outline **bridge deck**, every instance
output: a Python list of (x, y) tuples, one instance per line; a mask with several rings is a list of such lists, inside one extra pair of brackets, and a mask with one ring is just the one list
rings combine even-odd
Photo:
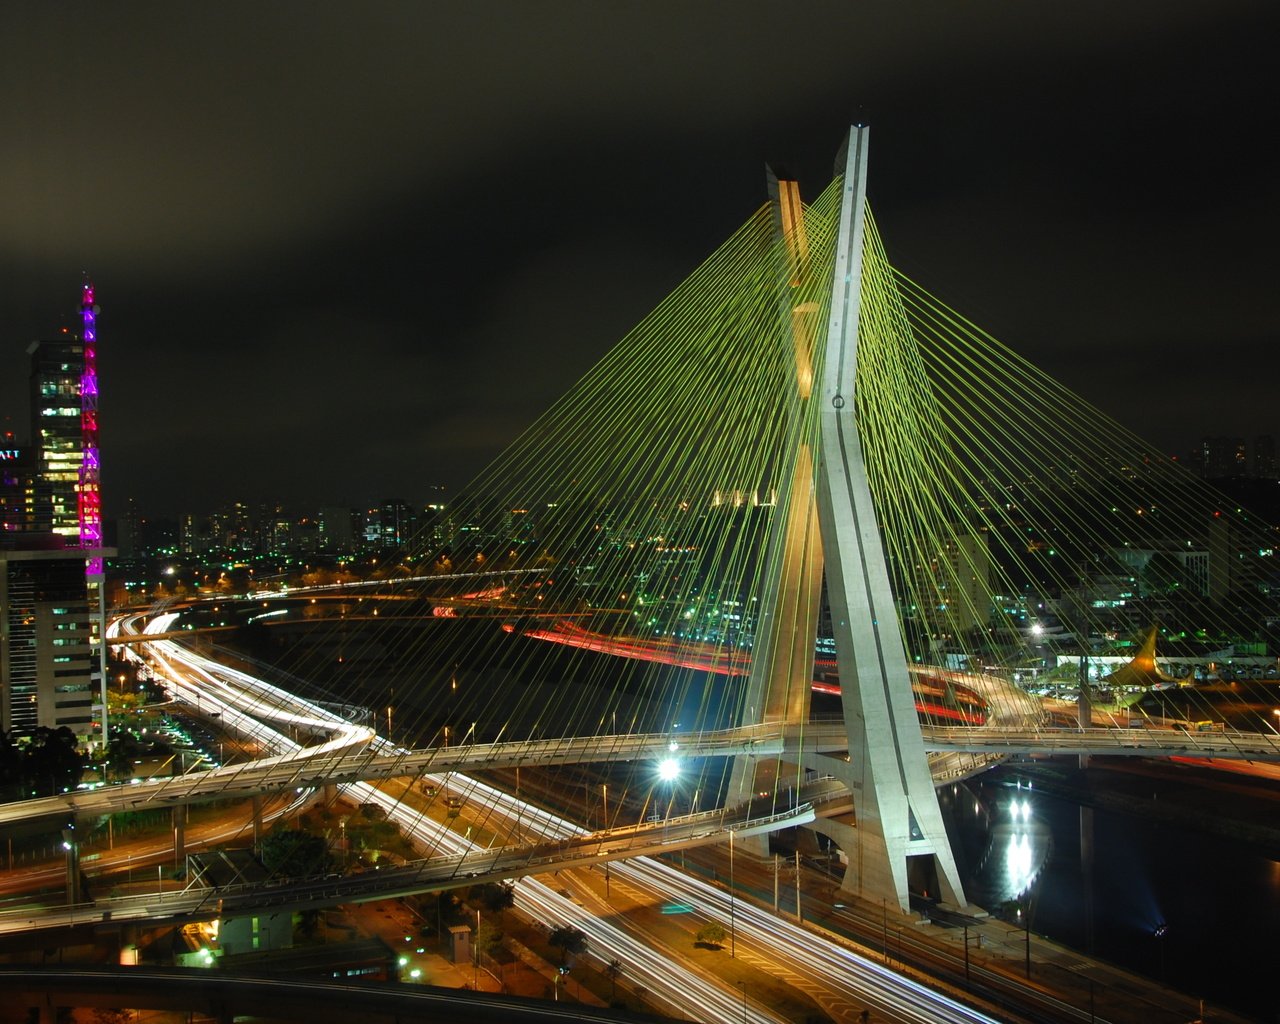
[[(376, 753), (367, 743), (370, 735), (345, 743), (338, 741), (258, 761), (173, 777), (0, 805), (0, 825), (57, 814), (106, 814), (222, 798), (431, 773), (466, 772), (499, 769), (685, 757), (757, 756), (843, 752), (848, 745), (841, 725), (812, 722), (803, 728), (765, 724), (672, 739), (670, 734), (617, 735), (469, 745)], [(996, 754), (1035, 753), (1187, 757), (1280, 762), (1280, 737), (1248, 733), (1207, 733), (1109, 728), (1014, 730), (971, 727), (925, 728), (925, 745), (930, 751)], [(945, 770), (935, 777), (939, 780), (955, 777)]]

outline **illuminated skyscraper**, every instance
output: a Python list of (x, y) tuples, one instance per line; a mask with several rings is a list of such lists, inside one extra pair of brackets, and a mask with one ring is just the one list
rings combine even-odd
[(36, 341), (26, 350), (31, 358), (30, 384), (31, 443), (35, 449), (37, 470), (48, 490), (36, 515), (38, 530), (64, 536), (69, 546), (79, 546), (80, 530), (79, 494), (81, 467), (84, 461), (82, 426), (81, 385), (85, 366), (83, 341), (69, 332), (60, 339)]
[(1201, 474), (1205, 479), (1217, 480), (1247, 477), (1249, 467), (1245, 439), (1238, 437), (1222, 437), (1204, 437), (1201, 444)]
[(29, 347), (31, 439), (29, 454), (7, 449), (12, 471), (0, 477), (0, 490), (5, 491), (4, 530), (0, 537), (0, 719), (5, 729), (25, 730), (66, 725), (80, 735), (92, 734), (95, 711), (102, 713), (99, 740), (106, 742), (103, 554), (98, 442), (97, 331), (93, 284), (82, 284), (78, 332), (65, 329), (59, 338), (35, 342)]
[(1260, 435), (1255, 438), (1253, 453), (1253, 475), (1256, 479), (1265, 480), (1275, 480), (1280, 479), (1280, 465), (1277, 461), (1276, 441), (1273, 435)]
[(48, 508), (47, 491), (39, 475), (35, 450), (30, 445), (18, 445), (9, 434), (0, 438), (0, 547), (12, 542), (14, 535), (24, 535), (40, 531), (39, 510)]
[[(37, 529), (66, 537), (69, 546), (98, 550), (102, 545), (98, 436), (97, 337), (96, 317), (98, 312), (92, 283), (87, 280), (82, 284), (79, 333), (66, 329), (59, 339), (34, 342), (27, 350), (31, 358), (30, 385), (31, 442), (36, 451), (36, 470), (48, 493), (36, 515)], [(102, 576), (101, 557), (90, 557), (85, 568), (90, 576)]]
[(86, 582), (83, 556), (75, 550), (30, 547), (18, 550), (0, 549), (0, 729), (26, 735), (40, 727), (55, 728), (66, 726), (81, 737), (94, 734), (94, 712), (102, 693), (101, 615), (98, 584)]
[[(96, 369), (97, 339), (96, 317), (98, 313), (93, 284), (86, 279), (82, 285), (81, 306), (82, 371), (80, 384), (81, 426), (81, 456), (77, 494), (78, 532), (80, 547), (86, 549), (100, 549), (103, 541), (100, 492), (100, 466), (98, 440), (98, 389)], [(96, 553), (86, 561), (86, 572), (89, 577), (101, 581), (103, 570), (103, 558)]]

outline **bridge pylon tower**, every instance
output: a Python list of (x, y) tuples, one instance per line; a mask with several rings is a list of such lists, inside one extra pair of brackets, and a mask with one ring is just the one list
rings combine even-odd
[[(811, 769), (843, 780), (853, 795), (854, 822), (821, 821), (814, 826), (838, 842), (849, 858), (842, 887), (866, 898), (891, 900), (909, 910), (908, 861), (913, 858), (932, 858), (925, 875), (944, 901), (962, 907), (966, 901), (941, 815), (917, 716), (904, 643), (865, 466), (855, 398), (865, 227), (865, 200), (869, 128), (854, 125), (836, 162), (842, 190), (829, 310), (825, 324), (816, 303), (797, 301), (781, 312), (795, 348), (797, 386), (801, 411), (817, 418), (816, 443), (800, 443), (796, 463), (777, 505), (787, 516), (772, 549), (743, 712), (746, 721), (788, 724), (802, 733), (809, 716), (814, 653), (824, 569), (841, 686), (842, 711), (849, 742), (849, 761), (806, 752), (802, 741), (770, 765), (738, 757), (730, 782), (730, 801), (738, 802), (761, 790), (777, 791), (788, 765)], [(792, 290), (806, 273), (808, 252), (798, 184), (769, 177)]]

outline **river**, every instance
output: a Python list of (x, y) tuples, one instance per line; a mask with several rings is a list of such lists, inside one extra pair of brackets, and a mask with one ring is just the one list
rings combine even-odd
[[(1189, 775), (1183, 766), (1149, 765), (1140, 780), (1097, 766), (1084, 776), (1057, 763), (1046, 778), (1044, 765), (1002, 766), (966, 783), (938, 791), (969, 899), (993, 911), (1007, 900), (1028, 896), (1032, 933), (1165, 982), (1189, 995), (1267, 1021), (1278, 1020), (1274, 976), (1280, 949), (1280, 855), (1274, 847), (1221, 837), (1195, 825), (1196, 810), (1221, 787), (1223, 800), (1236, 814), (1277, 817), (1276, 784), (1258, 783), (1255, 806), (1234, 778), (1201, 771)], [(1111, 792), (1124, 788), (1130, 810), (1083, 809), (1077, 785), (1083, 784)], [(1143, 805), (1177, 801), (1186, 811), (1183, 824), (1148, 817)]]

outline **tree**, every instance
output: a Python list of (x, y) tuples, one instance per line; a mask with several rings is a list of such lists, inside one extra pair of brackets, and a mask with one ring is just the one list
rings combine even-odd
[(587, 936), (578, 928), (567, 925), (562, 925), (553, 930), (549, 938), (549, 944), (561, 950), (561, 962), (562, 966), (566, 964), (570, 956), (584, 953), (587, 947)]
[[(443, 938), (444, 927), (461, 923), (467, 918), (456, 893), (452, 891), (441, 891), (424, 895), (422, 905), (423, 916), (429, 919), (434, 916), (436, 922), (435, 929), (439, 937)], [(423, 929), (421, 934), (427, 934), (431, 926), (427, 925)]]
[(514, 885), (509, 882), (489, 882), (473, 888), (469, 895), (469, 899), (479, 903), (482, 908), (489, 912), (501, 914), (507, 909), (514, 905)]
[(31, 743), (26, 746), (23, 753), (22, 773), (24, 783), (32, 795), (45, 796), (73, 790), (80, 781), (87, 759), (77, 747), (79, 738), (68, 728), (64, 726), (55, 729), (40, 727), (36, 729)]
[(299, 912), (295, 927), (297, 936), (307, 940), (313, 940), (319, 931), (321, 922), (321, 911), (314, 909), (310, 909)]
[(105, 766), (108, 776), (119, 779), (126, 778), (132, 774), (134, 762), (147, 757), (165, 756), (173, 753), (173, 748), (162, 741), (143, 742), (135, 733), (122, 731), (113, 734), (107, 746), (105, 758)]
[(498, 928), (488, 922), (482, 922), (475, 934), (475, 946), (478, 956), (485, 957), (491, 957), (502, 944), (505, 934)]
[(0, 732), (0, 800), (21, 799), (24, 795), (22, 784), (22, 758), (20, 750), (12, 741), (8, 733)]
[(695, 943), (719, 949), (727, 936), (725, 928), (718, 923), (713, 921), (702, 926), (695, 935)]
[(272, 874), (295, 877), (328, 873), (333, 863), (326, 839), (301, 831), (283, 829), (274, 831), (262, 842), (261, 862)]
[(604, 972), (611, 982), (611, 994), (610, 998), (611, 1004), (614, 1000), (616, 995), (616, 984), (618, 979), (623, 973), (623, 963), (618, 959), (613, 959), (604, 967)]
[(359, 812), (362, 818), (368, 821), (384, 821), (387, 817), (386, 811), (379, 805), (371, 802), (366, 802), (359, 805)]

